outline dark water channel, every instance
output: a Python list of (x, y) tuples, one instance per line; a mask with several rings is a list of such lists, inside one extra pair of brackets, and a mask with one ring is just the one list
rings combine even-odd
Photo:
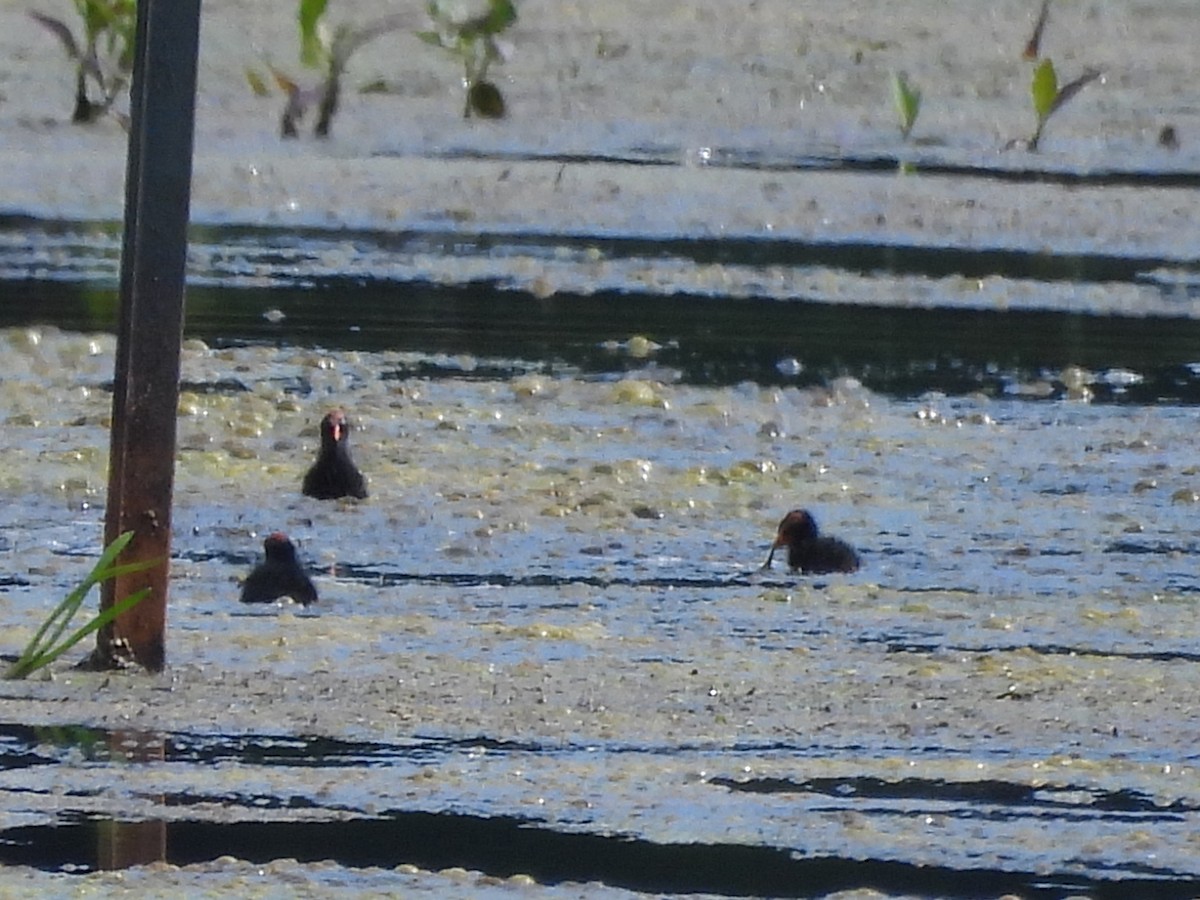
[[(488, 378), (566, 369), (597, 375), (614, 375), (642, 364), (605, 346), (620, 334), (670, 336), (654, 361), (688, 384), (724, 385), (742, 382), (814, 386), (844, 375), (857, 378), (874, 392), (913, 397), (926, 392), (1005, 394), (1028, 381), (1047, 380), (1049, 389), (1036, 399), (1053, 399), (1066, 393), (1056, 374), (1071, 364), (1097, 370), (1100, 378), (1091, 385), (1096, 401), (1200, 403), (1200, 323), (1188, 319), (1128, 318), (1080, 313), (911, 310), (696, 296), (635, 295), (624, 292), (539, 299), (489, 283), (447, 287), (325, 278), (297, 288), (192, 288), (186, 333), (220, 346), (250, 341), (357, 350), (401, 349), (509, 361), (497, 369), (495, 361), (466, 373), (428, 359), (406, 373), (423, 377)], [(10, 325), (50, 321), (68, 329), (91, 330), (110, 326), (116, 299), (112, 290), (32, 281), (8, 283), (0, 321)], [(281, 310), (287, 318), (276, 326), (263, 319), (264, 310)], [(785, 363), (803, 355), (804, 371), (796, 373)], [(1138, 375), (1133, 383), (1119, 376), (1126, 369)]]
[[(1026, 382), (1046, 381), (1037, 398), (1064, 396), (1057, 374), (1072, 365), (1089, 371), (1089, 392), (1097, 401), (1195, 403), (1200, 397), (1200, 320), (1188, 315), (1200, 292), (1196, 271), (1173, 260), (1107, 255), (747, 239), (635, 239), (626, 237), (447, 233), (394, 234), (366, 231), (278, 233), (267, 229), (202, 229), (189, 294), (187, 333), (218, 346), (247, 341), (360, 350), (408, 350), (521, 362), (504, 369), (443, 370), (432, 360), (417, 367), (413, 375), (485, 378), (566, 367), (589, 374), (613, 374), (642, 364), (611, 347), (624, 336), (645, 335), (663, 345), (652, 361), (687, 383), (713, 385), (743, 382), (812, 386), (847, 375), (884, 394), (914, 397), (924, 392), (1018, 394)], [(0, 324), (48, 322), (76, 330), (108, 329), (114, 318), (118, 241), (111, 226), (61, 225), (31, 234), (29, 221), (18, 217), (0, 221), (10, 237), (0, 245), (0, 270), (6, 281)], [(1178, 305), (1178, 315), (1110, 314), (1081, 302), (1076, 311), (963, 307), (962, 283), (990, 281), (1032, 286), (1127, 287)], [(828, 271), (905, 291), (903, 277), (932, 280), (934, 308), (781, 299), (754, 286), (778, 269)], [(614, 269), (609, 290), (530, 292), (511, 267), (556, 262), (578, 271), (583, 280), (599, 258)], [(738, 269), (726, 292), (697, 293), (667, 281), (646, 290), (645, 271), (668, 265)], [(494, 269), (449, 279), (426, 259), (499, 261)]]
[[(204, 231), (193, 264), (186, 337), (200, 341), (183, 387), (196, 411), (184, 426), (176, 548), (182, 599), (172, 614), (181, 672), (220, 691), (336, 670), (399, 689), (397, 658), (414, 659), (499, 695), (541, 672), (563, 678), (576, 721), (539, 736), (536, 721), (464, 704), (463, 719), (393, 725), (375, 741), (352, 722), (341, 739), (270, 728), (128, 731), (85, 726), (0, 725), (0, 768), (10, 824), (0, 835), (0, 863), (74, 874), (162, 859), (182, 867), (221, 859), (331, 861), (348, 870), (412, 866), (648, 893), (816, 897), (839, 891), (954, 897), (1184, 898), (1200, 895), (1195, 683), (1196, 571), (1194, 405), (1200, 401), (1200, 321), (1190, 317), (816, 302), (755, 294), (751, 278), (729, 294), (638, 288), (638, 278), (595, 291), (534, 291), (500, 271), (448, 282), (401, 267), (400, 258), (566, 260), (586, 269), (590, 255), (706, 266), (823, 268), (881, 284), (910, 276), (1149, 288), (1191, 303), (1195, 281), (1155, 283), (1162, 260), (844, 245), (471, 235), (288, 234)], [(109, 331), (115, 306), (112, 228), (6, 221), (0, 327), (47, 325), (83, 333)], [(0, 522), (13, 615), (34, 616), (42, 589), (71, 583), (65, 566), (89, 551), (103, 499), (94, 477), (4, 487), (10, 510)], [(348, 397), (366, 424), (359, 447), (374, 484), (371, 504), (317, 508), (295, 499), (260, 517), (295, 474), (271, 467), (317, 410)], [(790, 502), (813, 504), (864, 552), (862, 574), (807, 582), (757, 571), (770, 527)], [(234, 610), (232, 583), (257, 556), (260, 533), (283, 525), (322, 576), (323, 605), (312, 615)], [(61, 372), (75, 351), (69, 337), (49, 368), (65, 393), (104, 386), (100, 367)], [(72, 421), (69, 443), (103, 440), (91, 406)], [(59, 460), (60, 449), (29, 439), (13, 457)], [(56, 426), (53, 413), (11, 412), (9, 426)], [(310, 357), (350, 357), (334, 383)], [(651, 677), (665, 685), (647, 714), (640, 692)], [(17, 551), (40, 553), (34, 565), (18, 569)], [(657, 724), (702, 716), (705, 728)], [(531, 805), (513, 779), (539, 792)]]
[[(0, 842), (0, 862), (54, 871), (84, 872), (165, 861), (181, 867), (231, 856), (262, 864), (279, 858), (305, 863), (332, 861), (349, 869), (392, 867), (400, 860), (429, 870), (463, 868), (502, 878), (524, 874), (543, 884), (596, 882), (637, 892), (737, 896), (817, 897), (840, 891), (868, 888), (885, 893), (962, 898), (1008, 895), (1036, 898), (1075, 896), (1173, 898), (1193, 897), (1197, 881), (1155, 866), (1119, 867), (1092, 875), (914, 864), (900, 860), (801, 854), (797, 849), (729, 843), (670, 843), (551, 827), (541, 818), (379, 809), (362, 819), (360, 810), (328, 807), (306, 795), (160, 793), (153, 798), (166, 815), (163, 819), (111, 819), (81, 812), (61, 812), (55, 824), (9, 828)], [(403, 746), (284, 736), (108, 733), (85, 727), (36, 728), (9, 724), (0, 729), (0, 767), (7, 771), (61, 764), (63, 750), (81, 753), (92, 765), (230, 766), (319, 770), (431, 765), (463, 751), (506, 757), (594, 755), (596, 748), (418, 738)], [(867, 804), (873, 815), (905, 818), (934, 810), (970, 821), (1027, 821), (1047, 830), (1076, 827), (1093, 819), (1125, 822), (1144, 828), (1191, 818), (1198, 808), (1179, 801), (1165, 805), (1135, 790), (1097, 791), (1075, 784), (1038, 788), (1018, 783), (848, 777), (804, 780), (712, 778), (710, 785), (721, 791), (779, 795), (811, 807)], [(188, 810), (208, 805), (269, 815), (274, 811), (310, 811), (352, 818), (335, 821), (209, 821), (189, 818)], [(676, 755), (687, 748), (627, 746), (609, 752)], [(803, 748), (780, 746), (774, 752), (804, 753)]]

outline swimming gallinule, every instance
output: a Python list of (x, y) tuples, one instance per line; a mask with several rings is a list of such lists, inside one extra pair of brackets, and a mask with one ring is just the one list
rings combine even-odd
[(298, 560), (295, 546), (283, 532), (274, 532), (264, 540), (265, 560), (254, 568), (243, 584), (240, 601), (244, 603), (270, 603), (286, 595), (305, 606), (317, 601), (318, 597), (315, 587)]
[(302, 494), (318, 499), (336, 499), (349, 496), (360, 499), (366, 498), (368, 494), (364, 477), (355, 465), (350, 455), (348, 441), (350, 426), (342, 410), (336, 408), (325, 415), (320, 424), (321, 446), (316, 461), (303, 478)]
[(814, 518), (807, 510), (797, 509), (789, 512), (779, 524), (776, 537), (763, 568), (770, 568), (775, 549), (787, 546), (789, 568), (805, 574), (826, 574), (838, 572), (854, 572), (859, 568), (860, 562), (857, 552), (847, 543), (837, 538), (821, 536)]

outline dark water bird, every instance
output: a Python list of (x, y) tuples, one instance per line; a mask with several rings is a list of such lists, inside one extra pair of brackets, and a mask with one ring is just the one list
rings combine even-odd
[(781, 547), (788, 547), (788, 567), (804, 574), (826, 574), (838, 572), (854, 572), (859, 568), (860, 562), (857, 552), (847, 543), (837, 538), (821, 536), (815, 520), (807, 510), (797, 509), (789, 512), (779, 524), (776, 537), (763, 568), (770, 568), (775, 550)]
[(243, 584), (240, 601), (244, 603), (270, 603), (286, 595), (305, 606), (318, 601), (316, 588), (297, 559), (296, 548), (287, 535), (281, 532), (274, 532), (264, 540), (265, 560), (254, 568)]
[(336, 499), (348, 496), (361, 499), (368, 497), (365, 479), (352, 460), (349, 449), (348, 438), (351, 428), (342, 410), (336, 409), (326, 413), (320, 424), (321, 446), (316, 461), (304, 476), (302, 490), (304, 495), (318, 499)]

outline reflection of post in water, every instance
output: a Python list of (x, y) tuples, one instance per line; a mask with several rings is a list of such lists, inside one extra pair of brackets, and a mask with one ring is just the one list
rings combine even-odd
[[(101, 869), (121, 869), (166, 860), (166, 824), (162, 819), (136, 822), (128, 822), (110, 819), (97, 822), (97, 867)], [(131, 763), (160, 762), (164, 760), (164, 741), (160, 735), (133, 731), (115, 731), (108, 734), (109, 758), (115, 763), (126, 762)], [(147, 798), (162, 805), (163, 796)]]

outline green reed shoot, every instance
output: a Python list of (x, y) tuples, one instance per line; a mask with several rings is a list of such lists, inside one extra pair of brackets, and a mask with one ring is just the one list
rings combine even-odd
[[(316, 106), (317, 112), (314, 133), (317, 137), (327, 137), (331, 131), (333, 119), (339, 107), (342, 90), (342, 80), (352, 56), (363, 46), (381, 35), (398, 29), (404, 22), (401, 14), (387, 16), (361, 26), (355, 26), (343, 23), (330, 30), (324, 22), (329, 0), (299, 0), (297, 10), (301, 66), (321, 71), (319, 84), (307, 88), (274, 66), (268, 65), (275, 82), (287, 97), (280, 128), (281, 136), (287, 138), (297, 137), (299, 125), (310, 107)], [(267, 81), (253, 69), (247, 69), (246, 76), (252, 90), (259, 95), (268, 93)]]
[[(86, 123), (94, 121), (105, 113), (128, 86), (132, 69), (137, 17), (136, 0), (73, 0), (84, 33), (81, 41), (77, 40), (70, 27), (63, 20), (35, 11), (28, 14), (58, 39), (76, 66), (75, 104), (71, 119), (72, 123)], [(99, 100), (90, 99), (89, 83), (99, 92)]]
[(506, 106), (500, 89), (486, 77), (493, 62), (503, 62), (504, 53), (496, 37), (517, 21), (517, 11), (513, 0), (488, 0), (486, 8), (481, 14), (464, 20), (456, 19), (442, 8), (438, 0), (429, 0), (427, 11), (435, 26), (434, 30), (418, 32), (416, 36), (426, 43), (445, 50), (460, 60), (464, 70), (463, 83), (466, 94), (463, 114), (467, 119), (474, 114), (484, 118), (503, 118), (506, 114)]
[(81, 607), (92, 587), (119, 576), (145, 570), (155, 565), (154, 560), (116, 565), (115, 561), (135, 534), (130, 531), (122, 534), (106, 548), (93, 568), (80, 584), (65, 597), (47, 617), (19, 657), (2, 676), (7, 680), (21, 679), (49, 665), (85, 638), (133, 607), (149, 594), (148, 588), (136, 592), (100, 612), (70, 634), (65, 633)]
[(1044, 58), (1034, 70), (1030, 89), (1033, 106), (1036, 118), (1036, 128), (1028, 143), (1028, 150), (1037, 151), (1045, 127), (1051, 116), (1073, 98), (1086, 85), (1100, 76), (1100, 71), (1093, 69), (1086, 70), (1081, 76), (1060, 87), (1055, 69), (1050, 58)]
[(897, 115), (902, 139), (907, 140), (919, 115), (921, 103), (921, 91), (910, 83), (904, 73), (892, 72), (891, 77), (892, 96)]

